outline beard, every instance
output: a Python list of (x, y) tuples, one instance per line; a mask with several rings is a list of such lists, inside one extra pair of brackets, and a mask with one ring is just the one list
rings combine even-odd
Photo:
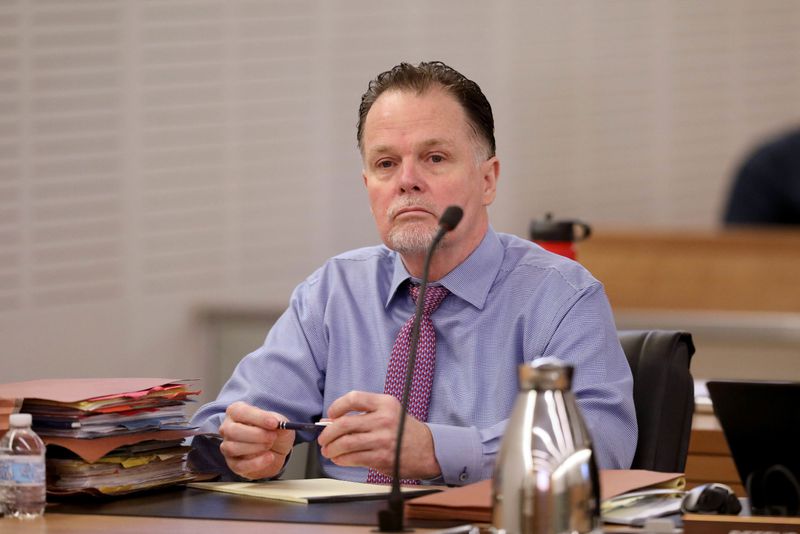
[[(438, 230), (438, 226), (431, 226), (430, 224), (421, 222), (409, 222), (393, 227), (387, 235), (387, 246), (398, 253), (410, 255), (419, 254), (424, 254), (432, 242)], [(442, 241), (438, 244), (442, 247)]]
[[(391, 249), (401, 254), (415, 255), (425, 253), (439, 230), (437, 222), (427, 222), (415, 220), (395, 223), (386, 236), (386, 245)], [(387, 211), (387, 216), (390, 221), (394, 219), (400, 210), (408, 207), (417, 206), (422, 208), (433, 214), (437, 213), (436, 206), (421, 197), (409, 197), (405, 196), (397, 199)], [(441, 247), (445, 240), (441, 240), (437, 248)]]

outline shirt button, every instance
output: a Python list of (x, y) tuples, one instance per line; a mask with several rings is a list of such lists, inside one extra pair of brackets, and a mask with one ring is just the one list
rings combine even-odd
[(466, 467), (465, 467), (463, 471), (460, 473), (459, 478), (460, 481), (463, 482), (467, 481), (469, 477)]

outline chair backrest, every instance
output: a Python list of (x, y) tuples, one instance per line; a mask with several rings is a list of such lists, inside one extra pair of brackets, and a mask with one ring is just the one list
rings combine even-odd
[(633, 375), (633, 394), (639, 433), (637, 447), (631, 468), (668, 472), (684, 472), (688, 450), (694, 406), (694, 383), (689, 369), (691, 358), (695, 351), (691, 334), (677, 331), (651, 330), (647, 331), (619, 331), (618, 335)]

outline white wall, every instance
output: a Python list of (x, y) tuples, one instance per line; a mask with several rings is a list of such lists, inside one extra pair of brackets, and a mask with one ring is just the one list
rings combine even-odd
[(377, 241), (367, 207), (354, 140), (357, 105), (369, 78), (402, 60), (442, 59), (479, 82), (494, 106), (503, 179), (492, 217), (496, 229), (526, 235), (529, 219), (549, 211), (599, 224), (712, 228), (718, 219), (729, 175), (746, 148), (764, 136), (800, 122), (800, 3), (789, 0), (680, 2), (366, 1), (3, 0), (0, 11), (0, 382), (48, 376), (148, 375), (202, 378), (213, 370), (193, 309), (202, 302), (247, 301), (282, 308), (292, 288), (332, 253)]

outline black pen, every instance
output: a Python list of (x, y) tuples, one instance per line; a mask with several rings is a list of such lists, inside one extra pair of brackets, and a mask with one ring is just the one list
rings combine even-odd
[(321, 421), (314, 423), (293, 422), (285, 421), (281, 421), (278, 425), (278, 429), (302, 431), (320, 431), (333, 422), (331, 421)]

